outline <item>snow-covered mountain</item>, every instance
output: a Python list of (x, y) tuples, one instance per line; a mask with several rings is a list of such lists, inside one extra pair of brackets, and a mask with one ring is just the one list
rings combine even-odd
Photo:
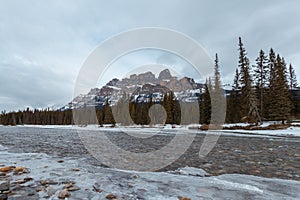
[(101, 88), (94, 88), (90, 90), (88, 94), (83, 94), (76, 97), (62, 109), (68, 109), (79, 108), (85, 106), (103, 106), (107, 100), (111, 105), (115, 105), (118, 100), (124, 95), (129, 95), (132, 101), (134, 100), (140, 103), (143, 102), (149, 102), (152, 97), (153, 102), (159, 102), (163, 100), (164, 94), (170, 91), (173, 91), (177, 99), (184, 102), (192, 102), (197, 101), (198, 97), (204, 88), (203, 84), (195, 82), (193, 78), (185, 77), (180, 79), (174, 76), (172, 76), (169, 70), (165, 69), (159, 73), (157, 78), (152, 72), (148, 72), (140, 74), (133, 74), (126, 78), (120, 80), (115, 78), (110, 81), (104, 86)]

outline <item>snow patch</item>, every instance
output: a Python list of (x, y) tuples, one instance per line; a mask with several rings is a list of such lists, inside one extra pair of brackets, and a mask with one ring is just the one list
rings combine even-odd
[(183, 175), (197, 176), (204, 177), (209, 175), (205, 170), (198, 168), (191, 167), (185, 166), (187, 167), (177, 169), (177, 170), (169, 172), (172, 173)]
[(260, 193), (261, 193), (265, 192), (257, 187), (245, 184), (237, 183), (229, 181), (223, 180), (221, 180), (217, 178), (214, 178), (211, 180), (217, 184), (221, 185), (226, 188), (230, 189), (234, 188), (238, 190), (247, 190)]

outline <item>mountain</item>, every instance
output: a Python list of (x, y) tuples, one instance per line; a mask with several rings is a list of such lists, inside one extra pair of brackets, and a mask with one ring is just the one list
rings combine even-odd
[(152, 72), (148, 72), (139, 74), (133, 74), (128, 77), (124, 78), (120, 80), (116, 78), (112, 79), (105, 85), (101, 88), (94, 88), (90, 90), (87, 94), (83, 94), (76, 97), (69, 103), (61, 109), (68, 109), (79, 108), (85, 106), (103, 106), (108, 99), (110, 105), (114, 105), (124, 94), (129, 94), (132, 101), (136, 101), (140, 103), (145, 102), (149, 102), (151, 97), (154, 102), (158, 102), (162, 101), (164, 94), (170, 91), (173, 91), (177, 99), (184, 102), (192, 102), (197, 101), (200, 94), (205, 85), (195, 82), (193, 78), (185, 77), (180, 79), (172, 75), (168, 69), (165, 69), (159, 73), (157, 78)]

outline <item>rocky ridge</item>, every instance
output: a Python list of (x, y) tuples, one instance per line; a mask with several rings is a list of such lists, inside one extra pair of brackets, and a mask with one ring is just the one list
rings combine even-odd
[(147, 72), (139, 74), (133, 74), (128, 77), (121, 79), (114, 78), (101, 88), (94, 88), (90, 90), (87, 94), (83, 94), (76, 97), (67, 105), (63, 109), (79, 108), (83, 106), (103, 106), (107, 100), (108, 100), (111, 105), (113, 105), (125, 94), (131, 95), (131, 100), (135, 100), (138, 102), (148, 102), (151, 97), (153, 101), (157, 102), (162, 100), (163, 96), (166, 92), (173, 91), (175, 95), (180, 101), (187, 102), (192, 102), (196, 101), (201, 92), (203, 88), (203, 84), (195, 82), (194, 78), (184, 77), (180, 79), (177, 77), (171, 75), (169, 68), (161, 71), (157, 77), (151, 72)]

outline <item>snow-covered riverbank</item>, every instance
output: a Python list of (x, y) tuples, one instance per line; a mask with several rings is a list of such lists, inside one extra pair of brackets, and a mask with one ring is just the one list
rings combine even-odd
[[(163, 130), (173, 130), (173, 133), (182, 134), (192, 132), (196, 132), (200, 134), (205, 134), (208, 132), (204, 131), (190, 129), (191, 127), (200, 126), (198, 125), (176, 126), (172, 128), (171, 126), (167, 125), (168, 126), (157, 125), (153, 127), (132, 126), (128, 127), (118, 126), (113, 128), (109, 125), (103, 127), (99, 127), (99, 125), (88, 125), (83, 127), (75, 125), (23, 125), (22, 127), (36, 128), (55, 129), (65, 129), (97, 131), (102, 131), (100, 130), (107, 131), (116, 132), (125, 131), (143, 134), (158, 133)], [(234, 130), (224, 130), (216, 131), (219, 133), (236, 135), (242, 134), (249, 137), (254, 135), (255, 136), (295, 136), (300, 137), (300, 126), (291, 126), (287, 129), (275, 130), (244, 130), (240, 129)], [(247, 124), (240, 123), (238, 124), (226, 124), (223, 126), (246, 126)], [(273, 123), (264, 123), (263, 128), (269, 125)]]

